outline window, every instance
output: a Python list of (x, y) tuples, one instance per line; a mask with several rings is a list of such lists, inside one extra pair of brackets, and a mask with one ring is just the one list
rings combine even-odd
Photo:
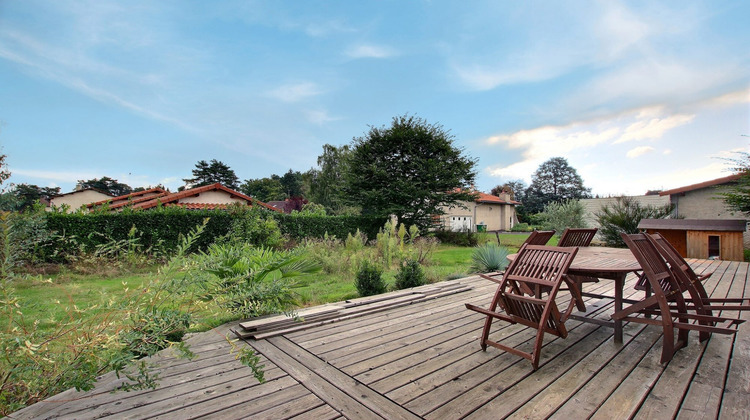
[(708, 259), (720, 259), (720, 236), (716, 235), (708, 235)]

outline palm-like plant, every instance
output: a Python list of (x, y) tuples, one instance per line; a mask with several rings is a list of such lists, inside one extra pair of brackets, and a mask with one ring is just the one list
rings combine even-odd
[(202, 283), (205, 291), (203, 298), (211, 300), (235, 314), (245, 317), (253, 317), (277, 312), (291, 313), (296, 305), (292, 288), (294, 278), (320, 271), (318, 264), (298, 253), (259, 248), (255, 248), (246, 244), (225, 244), (213, 244), (201, 257), (202, 270), (212, 275)]

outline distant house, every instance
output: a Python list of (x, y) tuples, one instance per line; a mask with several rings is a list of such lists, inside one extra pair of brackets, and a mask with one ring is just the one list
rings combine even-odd
[(73, 212), (86, 205), (104, 200), (112, 199), (113, 197), (109, 194), (94, 188), (88, 188), (58, 195), (50, 199), (50, 206), (48, 210), (67, 208), (67, 212)]
[(112, 197), (88, 204), (87, 207), (90, 210), (103, 206), (107, 206), (108, 209), (116, 209), (150, 200), (154, 198), (166, 196), (170, 194), (167, 190), (158, 187), (114, 197)]
[(456, 231), (475, 231), (479, 230), (496, 231), (509, 231), (518, 221), (515, 206), (522, 203), (510, 199), (510, 193), (501, 193), (500, 197), (476, 191), (476, 200), (469, 202), (461, 202), (461, 206), (456, 206), (444, 208), (445, 214), (441, 216), (441, 223), (444, 229)]
[[(742, 175), (736, 174), (696, 184), (690, 185), (660, 192), (660, 196), (668, 198), (675, 207), (674, 213), (676, 217), (687, 219), (716, 220), (734, 220), (741, 219), (747, 221), (747, 217), (741, 213), (734, 212), (728, 208), (719, 194), (728, 190), (727, 188), (734, 184)], [(744, 230), (743, 241), (745, 247), (750, 247), (750, 233)]]
[(104, 206), (111, 211), (119, 211), (126, 207), (144, 210), (155, 208), (159, 206), (179, 206), (190, 210), (209, 209), (224, 209), (235, 203), (242, 205), (257, 206), (274, 211), (279, 212), (281, 211), (267, 204), (217, 183), (185, 190), (174, 193), (158, 188), (116, 197), (90, 205), (90, 210), (100, 206)]

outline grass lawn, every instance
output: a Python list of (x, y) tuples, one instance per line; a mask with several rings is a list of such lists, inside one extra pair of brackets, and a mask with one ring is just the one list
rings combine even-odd
[[(38, 320), (42, 330), (51, 328), (68, 314), (68, 309), (75, 305), (79, 308), (88, 308), (114, 296), (123, 294), (141, 287), (157, 274), (158, 266), (150, 266), (130, 272), (116, 272), (109, 270), (104, 274), (76, 274), (65, 272), (49, 276), (30, 276), (14, 281), (14, 288), (22, 303), (23, 314), (27, 321)], [(322, 273), (299, 278), (295, 288), (300, 306), (311, 306), (358, 297), (353, 275), (340, 274), (334, 275)], [(440, 244), (431, 256), (429, 265), (423, 267), (429, 282), (433, 282), (464, 277), (470, 274), (471, 258), (474, 248)], [(194, 330), (205, 330), (231, 320), (227, 317), (198, 313), (195, 320)], [(529, 234), (500, 234), (500, 243), (515, 253)], [(480, 234), (479, 243), (497, 242), (497, 237), (491, 233)], [(384, 278), (389, 286), (393, 285), (396, 269), (384, 272)]]

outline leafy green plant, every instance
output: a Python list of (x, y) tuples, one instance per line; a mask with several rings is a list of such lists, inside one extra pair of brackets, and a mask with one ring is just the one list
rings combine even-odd
[(642, 219), (649, 219), (670, 218), (675, 206), (669, 205), (658, 207), (641, 205), (638, 201), (631, 197), (624, 196), (616, 199), (614, 203), (604, 206), (600, 211), (595, 213), (596, 218), (600, 226), (598, 233), (608, 247), (626, 247), (621, 237), (621, 233), (625, 233), (629, 234), (638, 233), (638, 225)]
[(491, 243), (487, 243), (475, 249), (472, 255), (472, 264), (471, 269), (475, 272), (485, 273), (490, 272), (498, 272), (503, 270), (508, 264), (507, 256), (508, 256), (510, 252), (507, 248)]
[(399, 290), (409, 288), (421, 286), (427, 283), (425, 275), (419, 263), (415, 260), (407, 259), (400, 267), (398, 272), (395, 277), (395, 288)]
[(532, 229), (528, 223), (517, 223), (512, 227), (511, 231), (514, 232), (530, 232)]
[[(184, 303), (189, 311), (193, 301), (181, 283), (172, 279), (184, 256), (182, 253), (193, 245), (205, 227), (205, 222), (183, 238), (172, 261), (165, 266), (161, 274), (142, 287), (130, 290), (118, 297), (103, 294), (98, 302), (90, 305), (78, 305), (71, 299), (58, 301), (56, 305), (64, 315), (55, 319), (51, 329), (41, 329), (39, 319), (28, 319), (24, 313), (33, 303), (19, 299), (13, 287), (13, 272), (5, 269), (0, 283), (0, 373), (0, 415), (5, 415), (67, 389), (88, 390), (92, 388), (97, 376), (108, 371), (113, 371), (118, 375), (123, 374), (128, 379), (122, 389), (140, 389), (156, 386), (157, 377), (143, 360), (136, 364), (136, 359), (153, 354), (160, 349), (174, 344), (182, 336), (190, 321), (189, 312), (176, 311), (175, 306)], [(189, 356), (189, 349), (183, 344), (177, 346), (178, 354)], [(1, 219), (0, 232), (9, 231), (7, 219)], [(15, 252), (12, 246), (2, 243), (2, 249)], [(0, 235), (0, 241), (5, 242), (9, 237)]]
[(258, 209), (247, 208), (247, 206), (243, 206), (239, 210), (235, 210), (236, 217), (232, 220), (232, 226), (226, 238), (228, 241), (236, 241), (248, 243), (256, 246), (276, 248), (280, 247), (282, 243), (282, 236), (281, 231), (276, 220), (269, 216), (267, 211)]
[(579, 200), (572, 199), (559, 202), (550, 202), (544, 206), (544, 211), (540, 214), (543, 221), (543, 230), (556, 230), (559, 236), (567, 228), (585, 228), (586, 224), (584, 218), (585, 209)]
[(203, 298), (210, 301), (236, 315), (247, 318), (279, 312), (291, 313), (296, 304), (292, 288), (294, 278), (320, 271), (320, 265), (300, 253), (284, 251), (276, 251), (266, 248), (255, 248), (248, 244), (232, 243), (212, 244), (207, 251), (198, 257), (200, 270), (211, 276), (201, 278), (201, 286), (204, 291)]
[(369, 296), (384, 293), (387, 289), (386, 284), (382, 277), (382, 270), (374, 264), (369, 261), (364, 261), (358, 271), (355, 280), (355, 286), (360, 296)]
[(434, 236), (439, 239), (441, 243), (451, 244), (461, 246), (474, 247), (478, 245), (478, 237), (476, 233), (468, 231), (462, 232), (450, 231), (444, 230), (439, 231), (435, 231)]

